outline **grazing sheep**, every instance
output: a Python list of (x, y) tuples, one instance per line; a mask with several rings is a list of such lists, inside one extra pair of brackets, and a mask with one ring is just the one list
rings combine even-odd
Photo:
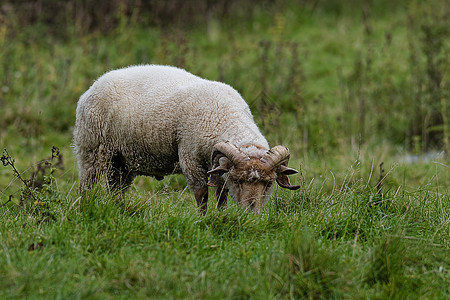
[(74, 139), (75, 152), (78, 160), (80, 191), (89, 190), (96, 179), (102, 178), (111, 189), (127, 189), (137, 175), (153, 176), (162, 181), (163, 176), (180, 172), (184, 175), (200, 209), (205, 212), (208, 195), (208, 186), (214, 186), (219, 206), (225, 205), (228, 193), (241, 205), (259, 211), (262, 204), (269, 198), (275, 179), (282, 188), (295, 189), (300, 187), (291, 185), (287, 176), (298, 172), (288, 166), (289, 150), (283, 146), (276, 146), (270, 149), (268, 143), (255, 124), (248, 106), (237, 91), (225, 84), (200, 78), (179, 68), (155, 65), (142, 65), (111, 71), (102, 76), (81, 96), (77, 106)]

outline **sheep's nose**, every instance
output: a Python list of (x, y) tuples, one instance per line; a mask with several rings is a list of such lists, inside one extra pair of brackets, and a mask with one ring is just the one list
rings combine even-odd
[(255, 200), (251, 202), (250, 206), (252, 210), (253, 211), (258, 214), (262, 213), (261, 212), (261, 202), (257, 200)]

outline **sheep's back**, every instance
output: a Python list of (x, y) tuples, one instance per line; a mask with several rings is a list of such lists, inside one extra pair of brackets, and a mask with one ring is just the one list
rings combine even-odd
[[(210, 157), (210, 150), (215, 143), (226, 140), (235, 141), (239, 144), (254, 142), (268, 148), (267, 142), (254, 123), (249, 107), (236, 90), (225, 84), (203, 79), (185, 71), (174, 67), (147, 65), (130, 67), (109, 72), (100, 77), (80, 99), (77, 110), (77, 124), (77, 128), (83, 126), (94, 128), (100, 138), (107, 139), (107, 144), (120, 151), (131, 161), (136, 161), (136, 165), (165, 159), (172, 164), (177, 158), (180, 143), (189, 148), (189, 152), (196, 153), (202, 160)], [(90, 141), (93, 145), (97, 141)]]

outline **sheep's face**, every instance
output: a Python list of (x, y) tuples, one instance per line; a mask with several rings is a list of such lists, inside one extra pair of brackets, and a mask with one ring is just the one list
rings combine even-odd
[(226, 186), (228, 189), (231, 197), (243, 207), (249, 208), (257, 212), (260, 212), (262, 205), (269, 199), (277, 175), (275, 170), (269, 170), (262, 165), (259, 159), (255, 158), (236, 166), (232, 166), (227, 173), (223, 176)]
[(293, 190), (300, 188), (300, 186), (292, 186), (287, 176), (297, 173), (297, 171), (288, 167), (289, 151), (286, 147), (280, 145), (267, 150), (259, 146), (253, 145), (249, 145), (239, 148), (228, 142), (222, 142), (214, 145), (212, 156), (212, 169), (208, 173), (210, 176), (208, 183), (209, 186), (214, 186), (220, 189), (223, 185), (223, 179), (230, 194), (236, 202), (259, 213), (263, 204), (267, 201), (271, 193), (275, 180), (281, 187)]

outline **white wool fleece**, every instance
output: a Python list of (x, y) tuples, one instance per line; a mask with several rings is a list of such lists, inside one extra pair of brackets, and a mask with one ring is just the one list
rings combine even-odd
[(237, 146), (254, 145), (264, 149), (269, 149), (268, 143), (255, 124), (249, 108), (238, 92), (228, 85), (218, 82), (206, 80), (178, 68), (158, 65), (142, 65), (111, 71), (102, 76), (81, 96), (77, 106), (74, 136), (75, 151), (78, 162), (81, 189), (88, 188), (95, 177), (108, 169), (112, 158), (116, 157), (124, 165), (132, 180), (136, 175), (162, 176), (180, 171), (184, 174), (191, 189), (206, 185), (207, 172), (211, 166), (211, 152), (214, 145), (220, 142), (228, 141)]

